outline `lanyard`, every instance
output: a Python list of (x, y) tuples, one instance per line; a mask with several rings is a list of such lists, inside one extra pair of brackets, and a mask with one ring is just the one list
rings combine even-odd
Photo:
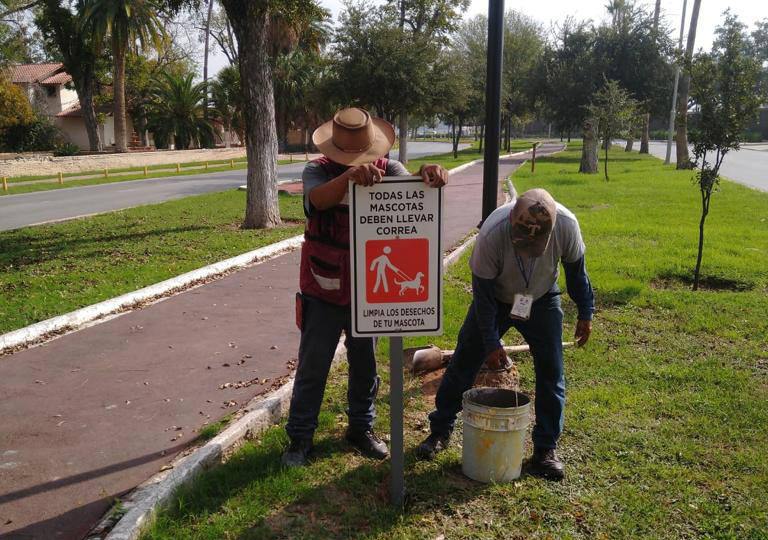
[(526, 292), (528, 291), (530, 283), (532, 277), (536, 262), (536, 258), (532, 258), (529, 266), (528, 273), (527, 273), (521, 257), (515, 252), (515, 257), (517, 264), (526, 286)]

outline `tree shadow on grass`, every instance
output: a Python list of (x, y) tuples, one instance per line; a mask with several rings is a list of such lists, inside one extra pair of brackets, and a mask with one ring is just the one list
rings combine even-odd
[[(701, 275), (699, 285), (700, 289), (712, 291), (725, 291), (742, 292), (755, 289), (757, 285), (754, 281), (715, 275)], [(687, 273), (676, 271), (665, 271), (658, 274), (658, 276), (652, 280), (652, 287), (659, 289), (691, 289), (694, 280), (693, 272)]]
[[(6, 266), (13, 266), (17, 269), (29, 265), (40, 264), (49, 261), (63, 258), (70, 259), (76, 258), (83, 259), (89, 259), (98, 253), (108, 253), (119, 248), (115, 242), (140, 241), (155, 238), (159, 238), (169, 235), (214, 230), (214, 226), (189, 225), (184, 227), (173, 227), (141, 232), (85, 237), (59, 236), (55, 231), (51, 230), (49, 234), (41, 235), (20, 235), (14, 238), (0, 239), (0, 269)], [(94, 245), (97, 249), (82, 249)]]

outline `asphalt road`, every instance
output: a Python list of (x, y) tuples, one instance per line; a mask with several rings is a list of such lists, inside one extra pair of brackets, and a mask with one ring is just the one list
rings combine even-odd
[[(0, 231), (66, 219), (177, 199), (199, 194), (233, 189), (245, 183), (246, 173), (243, 169), (236, 171), (130, 181), (45, 191), (0, 197)], [(451, 147), (449, 143), (433, 143), (411, 142), (409, 146), (409, 157), (414, 158), (448, 152)], [(300, 178), (304, 163), (279, 166), (278, 181)], [(393, 151), (391, 156), (397, 159), (397, 152)]]
[[(735, 182), (763, 191), (768, 191), (768, 145), (747, 145), (738, 151), (729, 153), (725, 158), (721, 167), (721, 175)], [(651, 154), (662, 159), (666, 157), (666, 142), (659, 142), (651, 141), (649, 149)], [(672, 163), (676, 160), (676, 151), (673, 143), (671, 158)], [(636, 142), (635, 147), (640, 143)]]

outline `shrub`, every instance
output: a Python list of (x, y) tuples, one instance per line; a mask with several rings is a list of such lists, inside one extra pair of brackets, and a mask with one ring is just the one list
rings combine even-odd
[[(668, 130), (654, 130), (650, 132), (649, 136), (651, 140), (662, 140), (666, 141), (668, 137)], [(672, 140), (675, 141), (676, 137), (675, 133), (673, 132)]]
[(4, 130), (11, 127), (27, 124), (34, 120), (34, 113), (25, 94), (21, 89), (4, 78), (0, 78), (0, 130)]
[(48, 151), (53, 150), (62, 139), (59, 129), (54, 126), (46, 119), (38, 118), (31, 122), (10, 127), (4, 131), (3, 136), (2, 146), (11, 151), (21, 152), (36, 151)]
[(53, 153), (54, 156), (72, 156), (77, 155), (80, 151), (80, 147), (75, 144), (68, 142), (60, 144), (55, 147)]

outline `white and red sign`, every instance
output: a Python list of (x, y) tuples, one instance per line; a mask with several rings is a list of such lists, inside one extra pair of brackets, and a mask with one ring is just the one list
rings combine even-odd
[(381, 183), (368, 187), (350, 184), (350, 228), (352, 292), (352, 335), (357, 336), (388, 336), (433, 335), (442, 333), (442, 190), (426, 186), (420, 177), (385, 177)]

